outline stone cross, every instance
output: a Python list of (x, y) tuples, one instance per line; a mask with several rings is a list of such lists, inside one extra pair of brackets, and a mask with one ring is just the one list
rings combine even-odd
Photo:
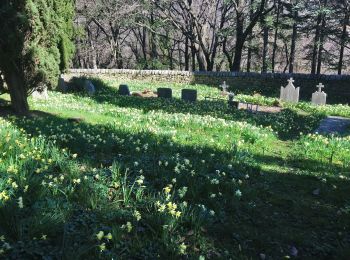
[(288, 81), (289, 84), (294, 85), (292, 84), (296, 81), (292, 78), (291, 77)]
[(312, 94), (312, 104), (317, 105), (324, 105), (326, 104), (327, 94), (321, 90), (325, 87), (321, 82), (318, 86), (317, 84), (318, 91)]
[(288, 85), (285, 87), (281, 87), (280, 99), (281, 101), (292, 102), (297, 103), (299, 100), (299, 96), (300, 88), (294, 88), (296, 87), (292, 84), (295, 82), (291, 77), (288, 81)]
[(318, 86), (317, 84), (318, 90), (318, 92), (322, 92), (322, 88), (326, 88), (325, 87), (321, 82)]
[(219, 86), (221, 87), (223, 92), (227, 92), (228, 87), (229, 87), (226, 83), (226, 81), (224, 81), (222, 85)]

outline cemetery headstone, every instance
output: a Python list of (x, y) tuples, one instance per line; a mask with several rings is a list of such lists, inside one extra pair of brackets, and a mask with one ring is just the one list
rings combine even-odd
[(293, 84), (294, 82), (293, 78), (290, 78), (288, 81), (288, 85), (285, 87), (281, 87), (280, 99), (283, 101), (296, 103), (299, 101), (299, 97), (300, 87), (296, 88), (295, 87)]
[(60, 77), (58, 83), (58, 90), (64, 93), (68, 91), (68, 86), (65, 81), (62, 77)]
[(324, 105), (326, 104), (327, 94), (321, 90), (325, 87), (321, 82), (317, 87), (318, 87), (318, 91), (312, 94), (312, 104), (317, 105)]
[(119, 87), (118, 94), (121, 95), (125, 96), (129, 96), (131, 95), (130, 92), (129, 87), (126, 85), (120, 85)]
[(94, 95), (96, 91), (95, 87), (91, 81), (89, 80), (85, 80), (84, 83), (84, 89), (87, 94), (88, 92), (88, 95), (92, 96)]
[(189, 102), (193, 102), (197, 101), (197, 90), (189, 89), (183, 89), (182, 92), (182, 100), (189, 101)]
[(258, 112), (259, 110), (259, 105), (250, 103), (246, 103), (246, 107), (247, 111), (252, 113), (253, 112)]
[(35, 90), (32, 94), (32, 96), (34, 99), (38, 99), (47, 100), (49, 98), (47, 89), (45, 86), (43, 89), (39, 89)]
[(170, 88), (158, 88), (157, 91), (158, 97), (161, 98), (166, 98), (171, 99), (172, 97), (172, 89)]
[(221, 86), (220, 84), (220, 87), (224, 93), (227, 93), (228, 91), (229, 86), (225, 83), (227, 82), (225, 80)]
[(234, 93), (230, 92), (228, 96), (228, 102), (229, 106), (234, 108), (238, 109), (239, 105), (239, 102), (234, 100), (234, 95), (235, 97)]

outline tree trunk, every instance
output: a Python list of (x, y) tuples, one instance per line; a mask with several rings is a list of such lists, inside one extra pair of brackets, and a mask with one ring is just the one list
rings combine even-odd
[(243, 51), (244, 41), (240, 40), (237, 40), (236, 43), (234, 59), (232, 66), (231, 71), (239, 72), (241, 69), (242, 51)]
[(185, 43), (185, 71), (189, 71), (189, 64), (190, 60), (189, 55), (189, 40), (188, 36), (186, 36)]
[(294, 69), (295, 55), (296, 49), (297, 31), (297, 25), (298, 11), (295, 10), (293, 16), (294, 19), (293, 24), (293, 29), (291, 43), (290, 61), (289, 68), (289, 73), (294, 73)]
[(24, 80), (22, 74), (17, 72), (15, 69), (12, 69), (5, 73), (4, 71), (5, 80), (8, 86), (10, 94), (11, 100), (11, 104), (12, 108), (17, 114), (24, 115), (28, 114), (29, 110), (29, 105), (27, 99), (27, 93), (24, 84)]
[[(319, 47), (318, 54), (317, 71), (317, 75), (320, 75), (321, 73), (323, 57), (323, 53), (324, 43), (325, 34), (326, 20), (325, 14), (323, 14), (322, 17), (322, 23), (320, 32), (320, 36)], [(327, 4), (327, 0), (325, 0), (324, 3), (324, 8)]]
[[(152, 30), (150, 38), (151, 56), (152, 63), (154, 63), (154, 61), (158, 59), (157, 45), (156, 40), (156, 35)], [(153, 27), (155, 22), (153, 12), (151, 12), (150, 21), (152, 29)]]
[(263, 39), (263, 60), (262, 73), (266, 73), (268, 69), (267, 58), (268, 60), (268, 45), (269, 33), (269, 29), (265, 24), (264, 28)]
[(148, 58), (147, 53), (148, 55), (147, 37), (147, 32), (146, 28), (142, 28), (142, 51), (144, 62), (143, 70), (144, 69), (148, 69)]
[(192, 64), (192, 71), (195, 71), (196, 69), (196, 49), (194, 44), (192, 40), (191, 43), (191, 48)]
[(173, 53), (173, 49), (169, 47), (168, 49), (169, 65), (169, 69), (172, 70), (174, 69), (174, 62)]
[(86, 26), (87, 33), (91, 51), (90, 50), (90, 55), (92, 67), (93, 69), (97, 69), (97, 54), (94, 42), (92, 33), (89, 26)]
[(81, 50), (80, 48), (82, 47), (78, 47), (77, 49), (76, 56), (77, 56), (78, 68), (83, 69), (85, 68), (84, 60), (81, 54)]
[(276, 21), (275, 27), (274, 38), (273, 48), (272, 55), (272, 73), (276, 72), (275, 71), (276, 56), (277, 48), (277, 43), (279, 28), (280, 17), (281, 9), (281, 0), (278, 0), (278, 3)]
[(349, 23), (350, 16), (349, 11), (348, 13), (346, 9), (346, 13), (343, 24), (343, 28), (341, 38), (341, 45), (339, 58), (338, 69), (338, 75), (340, 75), (342, 74), (343, 64), (344, 54), (345, 46), (347, 38), (347, 26)]
[(243, 14), (238, 14), (236, 20), (237, 24), (236, 25), (236, 41), (235, 52), (232, 67), (232, 71), (234, 71), (239, 72), (241, 69), (242, 51), (243, 52), (244, 43), (246, 39), (244, 36), (243, 28), (244, 24), (244, 19)]
[(321, 15), (319, 13), (317, 20), (316, 30), (315, 35), (313, 49), (312, 57), (311, 70), (311, 74), (316, 74), (316, 70), (318, 54), (318, 47), (320, 35), (320, 26), (322, 19)]
[(233, 59), (231, 54), (227, 49), (226, 44), (227, 46), (227, 38), (225, 38), (225, 40), (223, 42), (223, 51), (225, 56), (226, 56), (228, 63), (230, 71), (233, 71), (232, 65), (233, 63)]
[(118, 48), (117, 64), (118, 69), (123, 69), (124, 62), (122, 54), (120, 48), (119, 43), (117, 48)]
[(286, 61), (286, 64), (284, 68), (283, 73), (287, 73), (286, 72), (289, 66), (289, 53), (288, 46), (287, 42), (284, 42), (284, 49)]
[(249, 44), (247, 55), (247, 72), (251, 72), (251, 64), (252, 60), (251, 62), (252, 58), (252, 50), (250, 46), (251, 45), (251, 41), (250, 39), (248, 44)]
[(197, 54), (197, 58), (199, 69), (199, 71), (205, 71), (205, 59), (204, 59), (202, 54), (201, 53), (199, 49), (196, 53)]
[(183, 69), (183, 59), (182, 54), (181, 43), (179, 42), (176, 43), (174, 40), (174, 45), (178, 46), (177, 47), (178, 55), (178, 68), (181, 72)]
[[(252, 33), (250, 33), (249, 38), (248, 46), (247, 59), (247, 72), (250, 72), (251, 70), (252, 51), (251, 44), (252, 46)], [(253, 10), (254, 12), (253, 8), (254, 0), (251, 0), (250, 5), (250, 22), (253, 18)]]
[[(267, 24), (266, 25), (265, 17), (261, 17), (263, 18), (261, 19), (264, 27), (263, 30), (263, 58), (262, 73), (266, 73), (268, 69), (268, 48), (269, 32), (269, 28)], [(265, 4), (266, 5), (267, 1)]]

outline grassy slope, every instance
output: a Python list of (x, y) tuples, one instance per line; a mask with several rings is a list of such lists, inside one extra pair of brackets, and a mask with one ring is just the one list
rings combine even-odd
[[(113, 88), (104, 88), (93, 98), (73, 95), (51, 94), (50, 102), (43, 101), (33, 104), (33, 108), (55, 114), (37, 119), (12, 119), (13, 123), (34, 135), (40, 134), (79, 155), (82, 163), (88, 167), (109, 167), (115, 160), (121, 169), (130, 168), (133, 178), (138, 177), (140, 169), (146, 177), (148, 191), (161, 191), (175, 176), (177, 180), (176, 188), (189, 187), (184, 199), (193, 205), (202, 204), (215, 212), (215, 216), (196, 219), (200, 214), (188, 213), (180, 224), (181, 228), (171, 234), (172, 239), (162, 236), (159, 242), (128, 241), (125, 245), (112, 245), (111, 253), (126, 247), (129, 253), (120, 256), (145, 256), (144, 246), (152, 257), (155, 252), (168, 257), (173, 250), (168, 240), (185, 241), (191, 256), (203, 255), (209, 258), (244, 258), (255, 257), (261, 253), (278, 258), (291, 254), (290, 249), (294, 246), (298, 249), (300, 256), (309, 258), (346, 257), (349, 244), (349, 216), (347, 195), (349, 190), (347, 155), (340, 152), (332, 163), (315, 155), (320, 147), (316, 140), (313, 148), (306, 147), (305, 142), (312, 142), (308, 139), (303, 142), (297, 142), (300, 132), (308, 133), (315, 127), (324, 113), (300, 114), (293, 109), (278, 115), (251, 115), (244, 112), (229, 112), (222, 102), (203, 102), (203, 96), (219, 96), (216, 91), (204, 86), (195, 86), (200, 92), (200, 102), (194, 105), (187, 104), (179, 100), (171, 101), (148, 100), (132, 97), (119, 97)], [(157, 227), (145, 201), (140, 210), (145, 217), (141, 226), (147, 230), (146, 234), (133, 234), (133, 238), (140, 236), (150, 241), (157, 241), (150, 233)], [(159, 85), (137, 83), (130, 83), (132, 90), (154, 89)], [(84, 118), (82, 123), (76, 124), (65, 120), (72, 117)], [(181, 85), (173, 85), (175, 96), (179, 96)], [(348, 140), (341, 140), (342, 148), (348, 147)], [(169, 167), (159, 165), (158, 161), (169, 162)], [(243, 191), (242, 197), (234, 196), (237, 190)], [(189, 235), (183, 240), (180, 235), (192, 233), (194, 228), (194, 235)], [(179, 165), (183, 172), (179, 174), (174, 169)], [(116, 87), (120, 82), (108, 82)], [(221, 185), (215, 185), (214, 179), (220, 181)], [(159, 250), (158, 245), (162, 245), (167, 249)], [(320, 195), (312, 193), (320, 188)], [(185, 163), (186, 158), (190, 160), (190, 166)], [(270, 125), (276, 134), (268, 130)], [(147, 150), (143, 150), (144, 144), (148, 144)], [(210, 198), (214, 193), (216, 198)], [(153, 232), (159, 235), (159, 230)]]

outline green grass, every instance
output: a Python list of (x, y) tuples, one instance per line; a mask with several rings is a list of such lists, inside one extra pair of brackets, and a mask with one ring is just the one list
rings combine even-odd
[[(350, 254), (350, 204), (349, 200), (350, 156), (350, 137), (322, 137), (311, 133), (325, 115), (347, 113), (350, 107), (329, 106), (325, 108), (308, 105), (282, 104), (286, 109), (278, 114), (253, 114), (229, 109), (224, 101), (203, 99), (207, 96), (222, 98), (217, 90), (206, 86), (189, 86), (178, 84), (150, 84), (139, 82), (127, 82), (133, 91), (168, 86), (174, 88), (175, 100), (150, 99), (117, 96), (116, 88), (122, 82), (94, 80), (99, 92), (92, 97), (77, 93), (66, 94), (51, 92), (49, 101), (30, 101), (32, 109), (43, 111), (40, 115), (26, 118), (8, 117), (0, 120), (0, 229), (0, 252), (5, 258), (120, 259), (257, 259), (262, 253), (269, 259), (293, 258), (292, 247), (298, 249), (298, 257), (304, 259), (347, 259)], [(180, 90), (187, 87), (199, 90), (199, 102), (192, 104), (180, 101)], [(240, 95), (238, 99), (263, 104), (273, 104), (274, 98)]]

